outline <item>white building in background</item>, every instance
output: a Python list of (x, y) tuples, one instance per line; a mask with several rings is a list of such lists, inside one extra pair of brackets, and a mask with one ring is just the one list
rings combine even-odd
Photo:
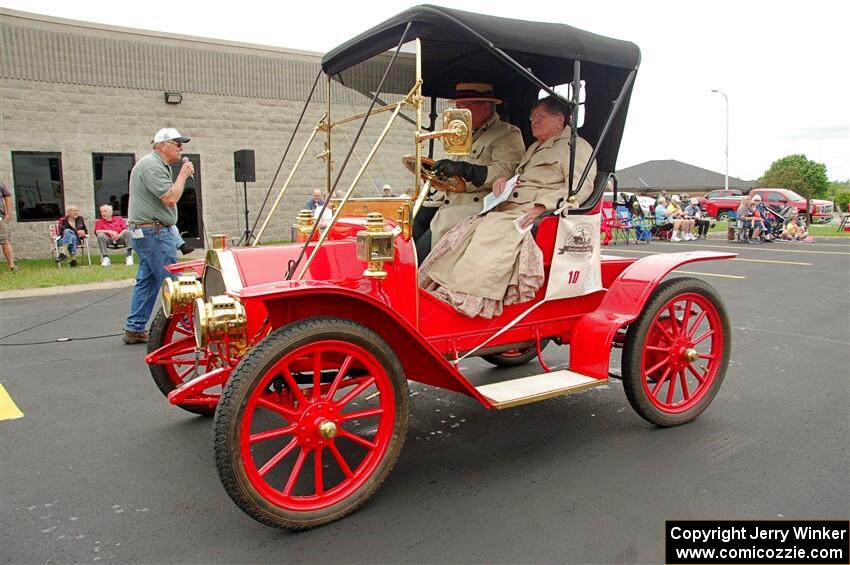
[[(56, 222), (68, 204), (77, 204), (92, 230), (99, 205), (110, 201), (116, 211), (126, 216), (128, 174), (135, 162), (150, 151), (151, 137), (161, 127), (175, 127), (192, 140), (183, 150), (195, 162), (196, 174), (179, 205), (180, 229), (191, 244), (202, 247), (208, 234), (225, 232), (238, 238), (244, 230), (243, 185), (234, 181), (234, 152), (247, 148), (255, 151), (256, 182), (248, 184), (248, 213), (252, 226), (275, 178), (263, 219), (309, 135), (327, 108), (327, 81), (323, 74), (282, 169), (280, 162), (311, 87), (319, 72), (321, 55), (316, 53), (102, 25), (0, 9), (0, 176), (13, 191), (15, 201), (13, 243), (19, 258), (49, 256), (48, 224)], [(323, 150), (324, 133), (310, 149), (281, 206), (270, 223), (264, 240), (282, 240), (289, 237), (291, 222), (315, 188), (325, 189), (325, 163), (315, 157)], [(399, 192), (413, 183), (399, 161), (412, 147), (412, 126), (395, 129), (356, 188), (357, 195), (380, 195), (382, 184), (389, 183)], [(386, 121), (383, 114), (371, 119), (342, 177), (338, 191), (345, 190)], [(366, 111), (368, 97), (334, 82), (331, 88), (334, 119)], [(334, 168), (340, 165), (360, 122), (354, 122), (333, 132)], [(384, 69), (379, 65), (363, 65), (359, 72), (374, 73), (376, 85)]]

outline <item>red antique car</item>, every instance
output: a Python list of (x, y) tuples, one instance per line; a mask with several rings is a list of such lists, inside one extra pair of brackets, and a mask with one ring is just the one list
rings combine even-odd
[[(732, 339), (728, 315), (716, 290), (695, 278), (667, 278), (673, 269), (690, 262), (730, 258), (734, 254), (707, 252), (661, 254), (635, 259), (599, 254), (599, 221), (604, 186), (615, 165), (640, 52), (633, 43), (606, 38), (564, 25), (512, 20), (423, 5), (397, 15), (328, 53), (321, 62), (324, 75), (370, 96), (373, 106), (361, 120), (390, 112), (385, 134), (404, 107), (414, 112), (416, 125), (407, 166), (415, 171), (413, 197), (351, 199), (362, 169), (344, 194), (332, 197), (333, 220), (323, 229), (306, 213), (299, 216), (297, 243), (266, 246), (255, 245), (227, 249), (218, 240), (202, 262), (172, 266), (173, 272), (196, 271), (164, 282), (163, 309), (153, 323), (148, 358), (153, 378), (170, 402), (192, 412), (214, 415), (214, 444), (218, 473), (229, 496), (250, 516), (270, 526), (303, 529), (341, 518), (361, 506), (387, 477), (404, 443), (408, 422), (408, 380), (471, 396), (488, 409), (504, 409), (602, 385), (612, 376), (622, 378), (627, 399), (640, 416), (659, 426), (677, 426), (698, 417), (714, 399), (726, 373)], [(446, 109), (442, 127), (421, 128), (424, 98), (445, 99), (474, 71), (476, 78), (494, 83), (504, 102), (499, 110), (529, 138), (528, 111), (542, 93), (555, 94), (554, 86), (570, 84), (569, 97), (585, 113), (578, 132), (593, 145), (598, 171), (589, 201), (542, 219), (534, 237), (544, 256), (546, 282), (533, 301), (508, 306), (493, 319), (469, 318), (417, 286), (417, 256), (410, 228), (430, 184), (452, 182), (428, 172), (422, 146), (429, 139), (441, 138), (449, 154), (468, 152), (470, 137), (469, 115)], [(459, 359), (478, 355), (499, 366), (517, 366), (538, 357), (541, 373), (475, 386), (460, 370)], [(569, 345), (569, 370), (551, 371), (542, 351), (548, 344)], [(392, 65), (408, 65), (416, 77), (411, 85), (389, 78)], [(373, 57), (387, 70), (382, 73), (354, 73), (350, 70)], [(622, 375), (608, 374), (611, 348), (622, 348)], [(320, 131), (330, 136), (339, 122), (330, 122), (330, 107), (309, 141)], [(563, 188), (566, 202), (588, 172)], [(401, 94), (399, 102), (375, 104), (384, 93)], [(416, 56), (398, 53), (410, 41)]]

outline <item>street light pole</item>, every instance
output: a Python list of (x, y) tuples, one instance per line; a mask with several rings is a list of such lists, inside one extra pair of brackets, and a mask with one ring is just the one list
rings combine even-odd
[(729, 104), (728, 97), (725, 93), (721, 91), (713, 88), (710, 92), (722, 94), (726, 102), (726, 133), (725, 156), (725, 188), (728, 192), (729, 186), (729, 178), (728, 174), (729, 168), (728, 164), (729, 154)]

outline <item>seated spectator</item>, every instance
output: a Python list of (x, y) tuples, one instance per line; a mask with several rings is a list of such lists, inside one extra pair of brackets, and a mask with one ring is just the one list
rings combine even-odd
[(305, 209), (307, 209), (314, 212), (316, 208), (321, 208), (325, 204), (325, 200), (322, 197), (322, 193), (320, 189), (315, 189), (312, 194), (312, 198), (308, 199), (305, 205)]
[(382, 197), (388, 198), (389, 197), (393, 197), (395, 196), (392, 191), (391, 185), (389, 184), (384, 184), (382, 188)]
[(96, 220), (95, 225), (95, 231), (101, 256), (101, 265), (105, 267), (110, 265), (110, 260), (108, 256), (108, 247), (110, 244), (115, 245), (119, 245), (123, 244), (126, 248), (126, 258), (125, 263), (128, 267), (133, 265), (132, 237), (125, 221), (120, 215), (113, 215), (113, 208), (111, 204), (103, 204), (100, 208), (101, 218)]
[[(518, 180), (511, 191), (506, 178), (497, 178), (493, 183), (492, 193), (497, 196), (510, 189), (507, 199), (485, 214), (463, 220), (448, 232), (435, 245), (419, 271), (419, 285), (467, 316), (489, 318), (500, 315), (505, 305), (530, 301), (543, 285), (545, 278), (542, 253), (528, 228), (539, 215), (566, 205), (571, 131), (568, 127), (571, 107), (553, 96), (536, 101), (532, 108), (530, 117), (532, 133), (536, 140), (524, 154), (516, 171)], [(595, 162), (590, 161), (592, 148), (584, 138), (576, 137), (573, 173), (577, 180), (587, 165), (588, 175), (582, 185), (576, 186), (575, 201), (579, 207), (592, 193), (596, 170)]]
[(84, 220), (80, 215), (78, 207), (74, 205), (70, 205), (66, 207), (66, 216), (60, 218), (59, 225), (59, 235), (57, 243), (59, 250), (57, 261), (61, 263), (71, 256), (70, 267), (77, 267), (76, 255), (77, 249), (81, 242), (81, 239), (87, 237), (87, 229)]
[(760, 195), (757, 194), (752, 197), (752, 203), (756, 213), (755, 214), (761, 221), (761, 225), (763, 232), (763, 237), (765, 241), (771, 241), (773, 237), (771, 214), (766, 211), (766, 207), (763, 203)]
[(684, 212), (687, 217), (692, 219), (695, 223), (697, 234), (697, 238), (707, 239), (707, 235), (710, 227), (710, 221), (706, 218), (699, 205), (698, 199), (692, 197), (688, 206), (686, 207)]
[[(674, 194), (671, 198), (666, 211), (669, 217), (673, 220), (679, 219), (681, 222), (679, 230), (674, 229), (673, 235), (671, 241), (683, 240), (688, 241), (695, 239), (691, 233), (695, 224), (694, 220), (687, 218), (685, 213), (681, 206), (681, 200), (679, 196)], [(677, 230), (680, 237), (677, 238)]]
[(677, 234), (681, 229), (682, 219), (674, 219), (669, 216), (667, 212), (667, 203), (665, 197), (659, 196), (655, 209), (655, 222), (654, 235), (661, 231), (672, 231), (672, 235), (669, 241), (676, 242), (681, 241)]
[(805, 221), (801, 218), (794, 219), (792, 218), (786, 223), (780, 236), (782, 240), (797, 241), (806, 241), (810, 237), (806, 229)]
[(752, 234), (749, 235), (748, 239), (754, 238), (758, 239), (762, 230), (762, 224), (757, 212), (749, 196), (745, 196), (742, 200), (737, 210), (737, 215), (740, 226), (748, 232), (752, 229)]

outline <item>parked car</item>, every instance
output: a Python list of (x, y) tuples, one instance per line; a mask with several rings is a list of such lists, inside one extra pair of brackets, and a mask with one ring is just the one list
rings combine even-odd
[(698, 196), (697, 198), (702, 209), (707, 210), (707, 201), (715, 200), (732, 196), (742, 196), (742, 191), (737, 189), (722, 189), (708, 192), (703, 196)]
[[(685, 263), (735, 258), (734, 253), (701, 250), (633, 257), (599, 254), (602, 194), (616, 160), (640, 55), (637, 45), (558, 24), (511, 20), (435, 6), (415, 6), (325, 54), (320, 66), (329, 85), (345, 73), (344, 84), (376, 100), (398, 100), (378, 110), (390, 112), (384, 135), (404, 108), (416, 116), (416, 132), (403, 124), (414, 153), (402, 161), (415, 173), (413, 197), (351, 199), (357, 180), (336, 196), (329, 166), (322, 181), (333, 187), (326, 203), (336, 211), (324, 230), (307, 210), (299, 214), (296, 243), (225, 249), (226, 235), (216, 235), (204, 260), (169, 266), (172, 272), (191, 270), (196, 274), (164, 281), (162, 310), (153, 321), (146, 360), (156, 383), (171, 403), (194, 413), (214, 414), (213, 431), (216, 470), (227, 494), (251, 518), (273, 527), (305, 529), (346, 517), (369, 499), (395, 465), (408, 431), (409, 380), (468, 396), (487, 409), (505, 409), (607, 384), (610, 376), (622, 379), (625, 396), (639, 415), (658, 426), (677, 426), (697, 418), (715, 399), (728, 368), (732, 339), (729, 315), (717, 290), (700, 279), (672, 274)], [(411, 225), (431, 185), (458, 189), (431, 171), (422, 143), (441, 136), (447, 154), (470, 153), (472, 131), (469, 110), (446, 109), (441, 129), (433, 116), (428, 130), (419, 128), (426, 110), (454, 93), (456, 82), (473, 70), (480, 79), (503, 86), (499, 93), (514, 122), (528, 130), (531, 107), (544, 85), (575, 83), (574, 105), (584, 96), (587, 112), (582, 134), (594, 148), (597, 170), (591, 196), (565, 213), (542, 216), (532, 236), (542, 255), (546, 283), (530, 301), (508, 305), (491, 319), (467, 316), (418, 285), (418, 261)], [(518, 366), (538, 358), (543, 373), (470, 381), (461, 360), (474, 355), (500, 367)], [(344, 146), (329, 139), (341, 122), (374, 118), (371, 112), (345, 119), (329, 108), (312, 133), (327, 132), (327, 149)], [(553, 370), (545, 364), (543, 348), (569, 344), (569, 369)], [(351, 70), (374, 57), (384, 76), (410, 77), (373, 84), (374, 74)], [(185, 489), (196, 484), (176, 464), (164, 488)], [(561, 192), (567, 203), (589, 174), (589, 163)], [(611, 351), (622, 354), (621, 375), (610, 374)], [(404, 43), (414, 40), (415, 57), (397, 57)], [(529, 442), (547, 435), (572, 433), (567, 429), (529, 433)], [(332, 161), (344, 165), (356, 148)], [(377, 138), (369, 158), (385, 139)]]
[[(637, 198), (642, 210), (643, 214), (648, 217), (654, 213), (655, 203), (655, 199), (651, 197), (641, 195), (637, 195)], [(622, 203), (624, 198), (628, 201), (634, 193), (626, 191), (618, 191), (618, 201)], [(613, 203), (613, 192), (604, 192), (604, 202), (611, 204)]]
[(726, 221), (730, 215), (734, 217), (743, 197), (744, 196), (728, 196), (716, 197), (710, 200), (706, 199), (703, 207), (706, 213), (710, 217), (715, 218), (719, 221)]
[[(806, 205), (806, 199), (790, 189), (778, 188), (759, 188), (750, 190), (749, 197), (759, 195), (765, 204), (777, 210), (790, 206), (798, 209), (798, 215), (805, 215)], [(741, 202), (742, 196), (726, 196), (707, 200), (705, 208), (709, 216), (721, 221), (726, 220), (730, 214), (734, 215)], [(819, 199), (812, 199), (810, 207), (813, 223), (829, 223), (832, 219), (832, 215), (834, 206), (832, 202)]]
[[(749, 195), (752, 197), (757, 194), (761, 196), (763, 202), (767, 205), (777, 209), (789, 206), (797, 208), (799, 215), (804, 215), (806, 208), (806, 199), (802, 196), (790, 189), (778, 188), (758, 188), (751, 191)], [(812, 223), (829, 223), (832, 219), (834, 206), (833, 202), (820, 199), (812, 199), (809, 210), (812, 216)]]

